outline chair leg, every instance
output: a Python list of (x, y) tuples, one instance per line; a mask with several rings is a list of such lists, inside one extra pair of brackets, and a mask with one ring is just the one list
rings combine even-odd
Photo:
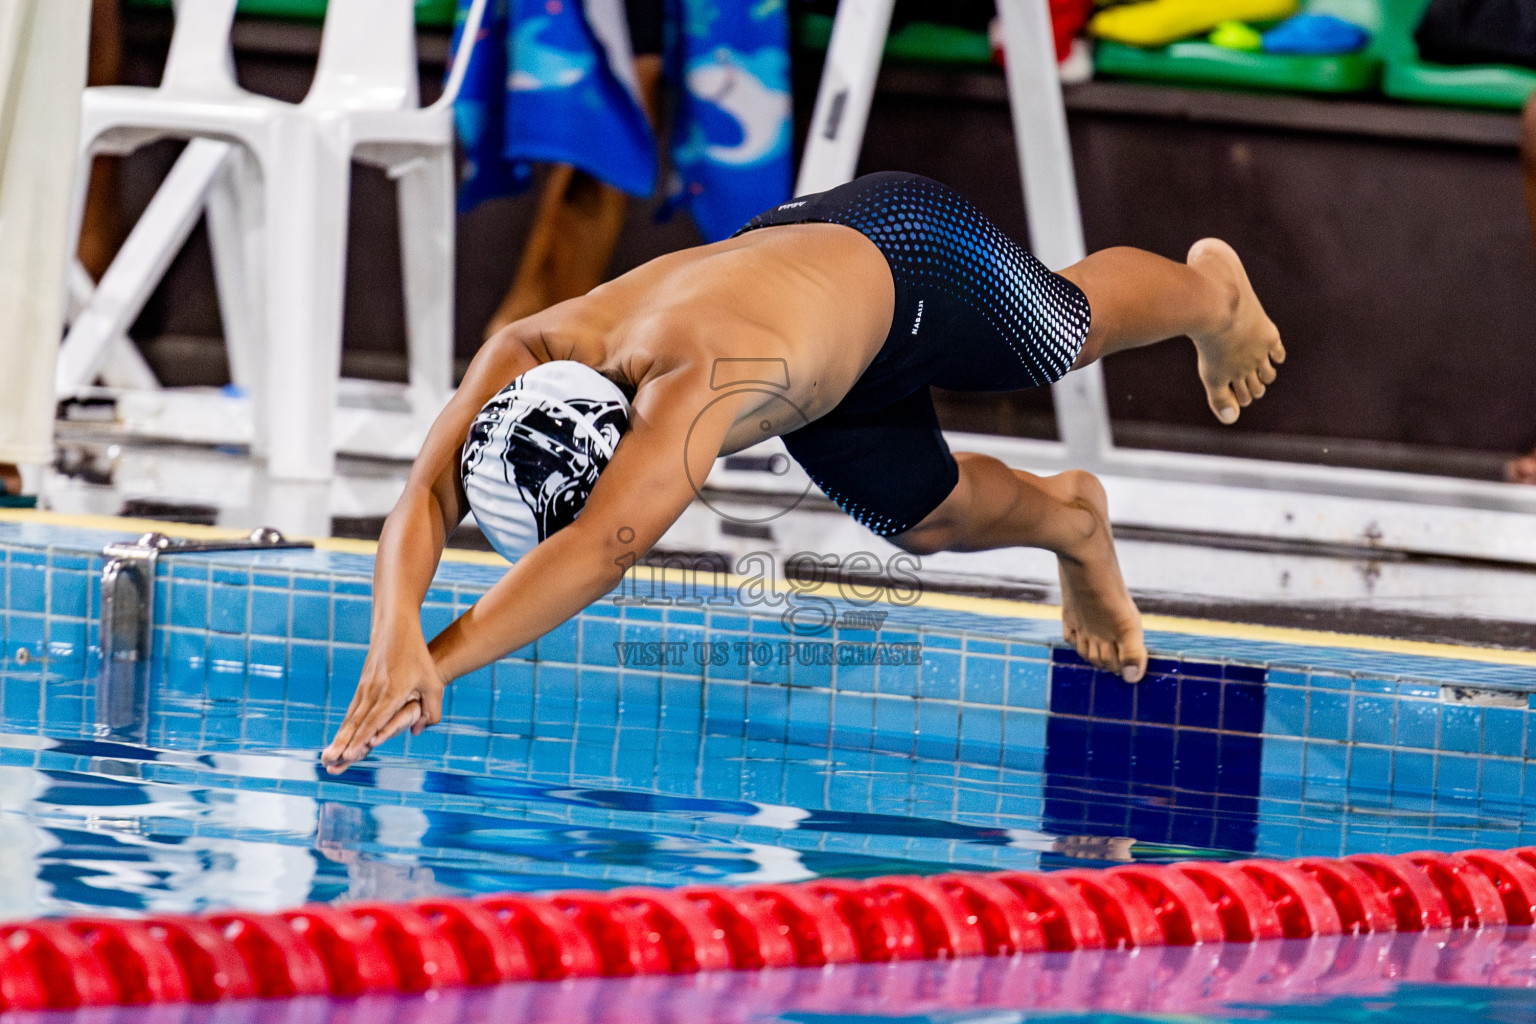
[(280, 480), (325, 480), (333, 476), (335, 451), (334, 424), (340, 374), (347, 223), (350, 180), (350, 153), (339, 150), (306, 122), (294, 119), (279, 127), (271, 156), (265, 165), (266, 283), (266, 359), (262, 378), (266, 397), (269, 475)]
[(100, 370), (112, 342), (124, 334), (143, 307), (200, 217), (208, 189), (230, 151), (231, 144), (207, 139), (191, 141), (127, 239), (96, 289), (89, 304), (75, 319), (59, 353), (55, 375), (56, 393), (62, 398), (90, 385)]
[(254, 430), (251, 449), (259, 454), (266, 454), (266, 415), (262, 368), (263, 326), (265, 318), (263, 268), (265, 236), (261, 176), (254, 156), (245, 148), (236, 148), (210, 188), (207, 203), (207, 221), (226, 349), (228, 354), (232, 384), (244, 391), (252, 405)]
[(406, 314), (411, 405), (416, 418), (429, 422), (442, 409), (453, 387), (455, 246), (454, 205), (455, 185), (452, 155), (447, 149), (401, 164), (392, 175), (397, 178), (401, 252)]

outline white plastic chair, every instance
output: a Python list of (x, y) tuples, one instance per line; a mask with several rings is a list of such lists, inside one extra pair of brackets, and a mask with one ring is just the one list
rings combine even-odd
[[(474, 0), (443, 98), (427, 108), (419, 107), (413, 0), (329, 0), (315, 82), (297, 106), (250, 94), (235, 84), (229, 35), (237, 0), (182, 0), (163, 81), (157, 89), (110, 87), (85, 91), (82, 151), (124, 153), (166, 136), (194, 138), (133, 234), (96, 292), (106, 313), (92, 320), (94, 301), (82, 313), (61, 357), (59, 388), (64, 393), (88, 383), (110, 354), (111, 326), (125, 327), (188, 233), (206, 204), (233, 379), (252, 395), (256, 422), (253, 447), (268, 454), (270, 475), (281, 479), (324, 480), (332, 476), (337, 440), (366, 443), (368, 437), (336, 437), (350, 165), (353, 158), (385, 169), (398, 184), (413, 430), (423, 429), (451, 391), (454, 228), (453, 107), (487, 2)], [(375, 432), (367, 417), (354, 422), (354, 436)]]

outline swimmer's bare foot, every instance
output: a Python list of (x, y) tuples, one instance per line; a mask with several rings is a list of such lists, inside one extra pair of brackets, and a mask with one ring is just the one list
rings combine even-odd
[(1263, 396), (1277, 374), (1273, 364), (1283, 363), (1286, 354), (1276, 327), (1264, 311), (1232, 246), (1216, 238), (1198, 240), (1188, 252), (1187, 263), (1193, 269), (1231, 291), (1234, 297), (1229, 318), (1218, 329), (1205, 334), (1191, 333), (1199, 356), (1199, 372), (1213, 412), (1225, 425), (1236, 422), (1240, 408)]
[(1147, 660), (1140, 615), (1124, 583), (1114, 549), (1107, 508), (1107, 500), (1101, 484), (1090, 474), (1074, 470), (1045, 480), (1065, 500), (1092, 513), (1097, 527), (1075, 552), (1058, 554), (1062, 599), (1063, 636), (1086, 661), (1103, 670), (1118, 673), (1128, 682), (1138, 682), (1145, 674)]

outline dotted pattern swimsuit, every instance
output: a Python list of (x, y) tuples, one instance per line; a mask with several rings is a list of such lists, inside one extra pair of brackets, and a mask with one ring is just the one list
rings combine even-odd
[(917, 175), (887, 172), (865, 176), (826, 192), (802, 197), (759, 215), (736, 233), (789, 224), (821, 222), (851, 227), (868, 237), (886, 257), (896, 289), (892, 327), (878, 355), (838, 406), (822, 418), (783, 436), (787, 448), (822, 490), (858, 521), (881, 536), (895, 536), (914, 527), (950, 495), (959, 472), (939, 429), (928, 387), (971, 392), (1010, 391), (1047, 385), (1061, 378), (1072, 366), (1088, 333), (1091, 309), (1075, 284), (1052, 272), (947, 186)]

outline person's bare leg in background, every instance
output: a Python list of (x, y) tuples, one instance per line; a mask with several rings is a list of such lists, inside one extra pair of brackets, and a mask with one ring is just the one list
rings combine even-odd
[[(625, 193), (569, 165), (555, 165), (546, 180), (535, 220), (512, 286), (484, 330), (488, 338), (507, 325), (562, 301), (585, 294), (604, 280), (624, 222), (629, 200)], [(635, 57), (635, 68), (648, 118), (656, 124), (663, 62), (659, 55), (645, 54)]]
[[(119, 198), (121, 158), (114, 156), (97, 156), (93, 162), (90, 183), (82, 221), (78, 253), (80, 261), (93, 278), (99, 280), (110, 264), (123, 240), (123, 229)], [(121, 64), (121, 20), (118, 0), (93, 0), (90, 40), (88, 84), (94, 86), (118, 84)]]
[[(1532, 222), (1533, 241), (1536, 241), (1536, 93), (1532, 93), (1525, 106), (1522, 121), (1522, 137), (1521, 150), (1527, 210)], [(1536, 484), (1536, 449), (1529, 454), (1511, 461), (1505, 465), (1505, 478), (1511, 483)]]

